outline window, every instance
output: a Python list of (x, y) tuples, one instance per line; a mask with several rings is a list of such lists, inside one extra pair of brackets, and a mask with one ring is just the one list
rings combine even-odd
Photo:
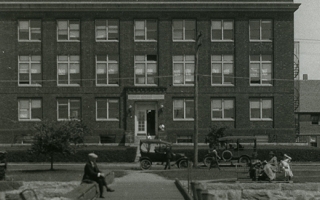
[(138, 40), (147, 40), (156, 41), (157, 39), (157, 21), (155, 20), (135, 20), (134, 28), (135, 38), (136, 42)]
[(234, 120), (234, 100), (232, 99), (213, 99), (211, 102), (212, 116), (212, 120)]
[(193, 55), (176, 55), (178, 56), (173, 56), (173, 84), (176, 85), (193, 85), (194, 83), (194, 78), (195, 60), (195, 56)]
[(19, 20), (18, 25), (18, 40), (21, 41), (41, 41), (41, 20)]
[(41, 81), (42, 77), (41, 70), (41, 56), (39, 55), (25, 55), (27, 56), (20, 55), (18, 59), (19, 75), (18, 73), (19, 86), (41, 86)]
[(175, 120), (193, 120), (194, 118), (194, 100), (192, 99), (177, 99), (173, 101), (174, 115), (173, 118)]
[(233, 21), (231, 20), (212, 20), (211, 23), (211, 40), (214, 41), (232, 41), (234, 40)]
[(173, 20), (173, 41), (195, 41), (196, 33), (196, 21), (194, 20)]
[(95, 29), (96, 37), (96, 41), (118, 41), (119, 37), (119, 30), (118, 25), (119, 27), (119, 21), (117, 20), (96, 20), (95, 23)]
[(272, 56), (270, 55), (251, 55), (250, 58), (250, 84), (253, 85), (272, 85)]
[(119, 120), (119, 100), (115, 99), (110, 99), (102, 98), (96, 100), (96, 119), (97, 121), (110, 120)]
[(106, 55), (102, 56), (98, 55), (97, 57), (96, 55), (96, 84), (97, 86), (118, 85), (119, 83), (119, 73), (118, 56), (116, 55)]
[(270, 20), (250, 20), (249, 28), (250, 30), (250, 41), (272, 41), (272, 36), (273, 38), (272, 31), (272, 21)]
[(271, 99), (260, 99), (256, 98), (258, 99), (250, 99), (250, 119), (253, 120), (272, 120), (273, 118), (273, 104)]
[(19, 121), (40, 121), (42, 118), (42, 104), (40, 99), (19, 99), (18, 102), (18, 115)]
[(234, 83), (234, 63), (233, 65), (234, 60), (233, 55), (212, 55), (211, 58), (211, 64), (212, 72), (211, 70), (212, 78), (212, 85), (233, 85)]
[(58, 86), (63, 86), (61, 85), (68, 86), (79, 86), (80, 84), (80, 56), (76, 55), (59, 55), (58, 58), (58, 71)]
[(57, 100), (58, 114), (57, 113), (58, 119), (59, 120), (71, 120), (73, 119), (80, 120), (81, 113), (80, 104), (80, 99), (67, 99), (63, 98)]
[(155, 55), (136, 55), (135, 58), (135, 85), (156, 85), (157, 83), (156, 79), (157, 73), (157, 56)]
[(57, 23), (57, 29), (58, 41), (79, 41), (80, 39), (80, 21), (78, 20), (59, 20)]

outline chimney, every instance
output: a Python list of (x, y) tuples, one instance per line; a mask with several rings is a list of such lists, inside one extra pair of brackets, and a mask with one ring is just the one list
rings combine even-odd
[(303, 74), (303, 80), (308, 80), (308, 74)]

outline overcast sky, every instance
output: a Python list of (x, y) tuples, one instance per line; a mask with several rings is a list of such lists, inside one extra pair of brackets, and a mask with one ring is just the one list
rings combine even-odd
[(300, 7), (295, 13), (295, 41), (300, 41), (300, 80), (303, 74), (308, 74), (308, 80), (320, 80), (320, 0), (294, 0), (295, 3), (301, 3)]

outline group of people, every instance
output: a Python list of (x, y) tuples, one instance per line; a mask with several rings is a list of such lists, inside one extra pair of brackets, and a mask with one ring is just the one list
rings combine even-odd
[(279, 164), (278, 159), (272, 151), (270, 151), (269, 154), (269, 159), (268, 161), (266, 160), (262, 162), (260, 160), (254, 159), (253, 160), (250, 167), (249, 173), (252, 180), (261, 180), (274, 181), (276, 178), (276, 173), (279, 172), (284, 172), (285, 179), (286, 181), (290, 181), (292, 179), (293, 175), (291, 168), (289, 163), (291, 162), (292, 158), (286, 154), (282, 154), (282, 161), (281, 159)]

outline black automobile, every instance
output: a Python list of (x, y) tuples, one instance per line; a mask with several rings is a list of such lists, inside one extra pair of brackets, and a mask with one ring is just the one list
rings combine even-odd
[[(253, 155), (257, 155), (257, 138), (254, 136), (228, 136), (220, 138), (219, 137), (219, 141), (222, 146), (223, 147), (218, 149), (218, 153), (222, 160), (224, 161), (228, 161), (237, 160), (239, 164), (240, 163), (248, 165), (251, 161)], [(211, 162), (213, 156), (212, 153), (208, 153), (204, 158), (203, 163), (207, 166), (209, 166)]]
[[(143, 140), (140, 140), (140, 150), (141, 156), (139, 160), (141, 169), (145, 170), (150, 169), (153, 163), (158, 162), (166, 162), (166, 156), (165, 152), (166, 148), (172, 148), (172, 143), (169, 142), (156, 139), (147, 139)], [(174, 162), (177, 166), (179, 168), (187, 168), (189, 163), (188, 164), (188, 159), (184, 154), (178, 153), (173, 153), (173, 157), (171, 158), (171, 162)]]

